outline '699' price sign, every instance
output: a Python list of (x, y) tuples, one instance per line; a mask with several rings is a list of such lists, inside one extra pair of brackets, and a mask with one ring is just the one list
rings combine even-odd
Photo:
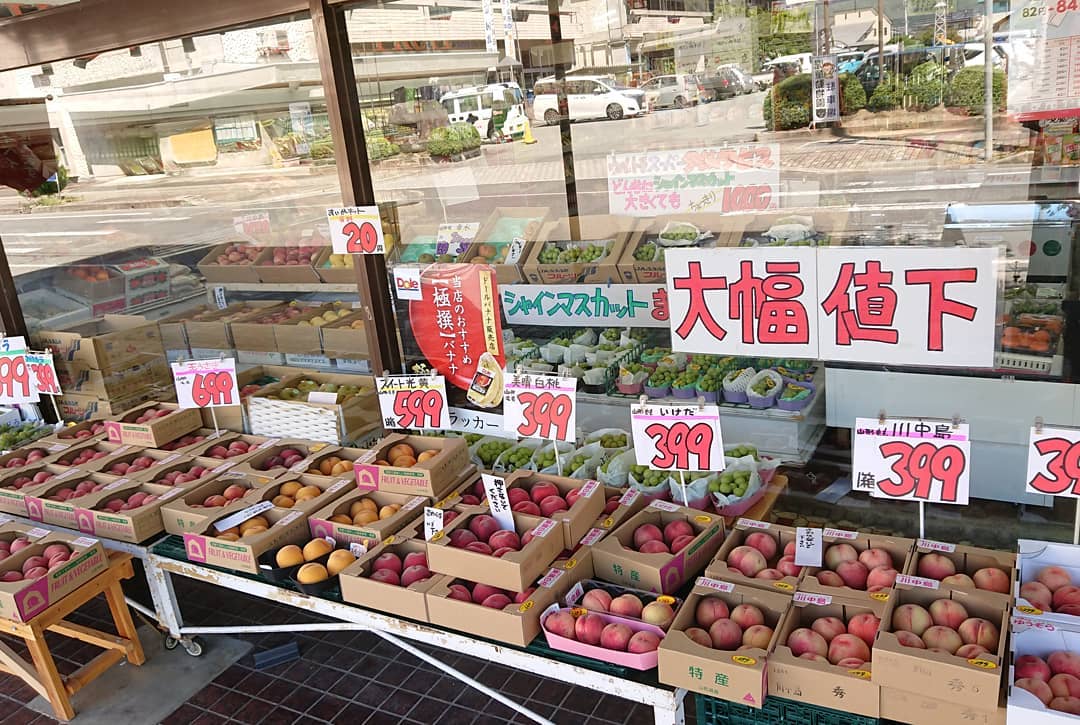
[(376, 385), (384, 428), (419, 429), (447, 429), (451, 427), (444, 376), (438, 375), (430, 376), (396, 376), (376, 377)]
[(883, 419), (857, 418), (853, 446), (853, 490), (868, 492), (872, 497), (935, 503), (967, 505), (969, 497), (970, 475), (970, 440), (968, 424), (927, 419), (887, 418)]
[(573, 442), (576, 440), (576, 378), (547, 375), (515, 374), (505, 384), (503, 402), (504, 420), (503, 429), (518, 436)]
[(1080, 429), (1044, 427), (1040, 425), (1031, 428), (1027, 463), (1026, 492), (1047, 495), (1070, 497), (1080, 497)]
[(719, 410), (716, 405), (699, 406), (694, 404), (684, 406), (652, 405), (631, 405), (631, 423), (637, 464), (660, 470), (703, 471), (721, 471), (725, 468)]
[(223, 359), (179, 362), (171, 364), (178, 403), (180, 409), (224, 407), (240, 405), (240, 397), (236, 378), (235, 361), (232, 357)]

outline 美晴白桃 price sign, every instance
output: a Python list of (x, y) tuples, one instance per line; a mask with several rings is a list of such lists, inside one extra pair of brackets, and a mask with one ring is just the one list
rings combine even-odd
[(963, 505), (968, 504), (970, 479), (970, 447), (969, 426), (965, 423), (926, 419), (894, 418), (857, 418), (854, 432), (852, 485), (853, 491), (864, 491), (877, 498)]
[(181, 409), (224, 407), (240, 405), (240, 396), (236, 378), (235, 361), (232, 357), (220, 359), (184, 361), (171, 364), (178, 404)]
[(630, 406), (631, 424), (637, 464), (660, 470), (699, 471), (722, 471), (725, 466), (719, 411), (718, 406), (689, 404), (681, 406), (643, 404)]
[(55, 367), (52, 352), (28, 352), (24, 354), (24, 359), (29, 369), (30, 376), (33, 384), (39, 394), (57, 396), (62, 394)]
[(514, 374), (505, 384), (503, 400), (503, 425), (505, 430), (519, 436), (572, 442), (576, 442), (576, 378), (531, 374)]
[(27, 352), (24, 337), (5, 337), (0, 340), (0, 403), (7, 404), (36, 403), (41, 399), (25, 357)]
[(438, 375), (401, 375), (401, 376), (376, 377), (376, 386), (384, 428), (419, 429), (447, 429), (451, 428), (444, 376)]
[(328, 208), (326, 212), (333, 254), (385, 254), (385, 242), (378, 206), (359, 207)]
[(1025, 492), (1029, 493), (1080, 498), (1080, 429), (1072, 428), (1048, 427), (1039, 425), (1031, 428), (1030, 432)]

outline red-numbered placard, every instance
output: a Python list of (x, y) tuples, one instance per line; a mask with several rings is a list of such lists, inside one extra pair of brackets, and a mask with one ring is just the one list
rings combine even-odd
[(725, 468), (719, 410), (715, 404), (702, 406), (691, 404), (679, 406), (645, 404), (631, 406), (631, 420), (635, 454), (637, 463), (658, 470), (702, 471), (721, 471)]
[(327, 217), (333, 254), (385, 254), (385, 243), (378, 206), (359, 207), (327, 208)]
[(384, 428), (417, 429), (449, 429), (451, 425), (444, 376), (388, 376), (375, 378)]
[(33, 385), (39, 394), (57, 396), (63, 394), (59, 382), (51, 352), (27, 352), (23, 357), (29, 369), (30, 377)]
[(505, 384), (503, 400), (503, 426), (505, 430), (518, 436), (572, 442), (576, 442), (576, 400), (577, 378), (550, 375), (514, 374)]
[(883, 419), (857, 418), (853, 446), (853, 490), (867, 492), (877, 498), (963, 505), (968, 504), (970, 479), (970, 440), (968, 424), (927, 419), (887, 418)]
[(35, 403), (40, 401), (40, 397), (25, 357), (27, 351), (24, 337), (4, 337), (0, 342), (0, 403), (5, 404)]
[(235, 360), (231, 358), (179, 362), (171, 364), (179, 408), (206, 408), (236, 406), (240, 404), (240, 397), (236, 377)]
[(1025, 492), (1029, 493), (1080, 498), (1080, 429), (1034, 426), (1030, 431)]

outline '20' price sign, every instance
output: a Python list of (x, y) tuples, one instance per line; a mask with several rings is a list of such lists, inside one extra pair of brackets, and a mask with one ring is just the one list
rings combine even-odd
[(516, 374), (505, 384), (503, 402), (504, 409), (503, 428), (516, 436), (576, 442), (576, 400), (577, 378), (529, 374)]
[(40, 396), (32, 378), (31, 372), (25, 358), (27, 352), (24, 337), (5, 337), (0, 342), (0, 403), (11, 404), (39, 402)]
[(884, 420), (860, 418), (856, 420), (853, 462), (853, 491), (864, 491), (877, 498), (963, 505), (968, 504), (970, 481), (970, 440), (968, 424), (929, 420), (892, 418)]
[(385, 243), (378, 206), (361, 207), (327, 208), (327, 217), (333, 254), (385, 254)]
[(725, 468), (719, 410), (716, 405), (701, 406), (690, 404), (683, 406), (653, 405), (631, 405), (631, 420), (635, 454), (637, 463), (653, 469), (691, 471), (721, 471)]
[(234, 406), (241, 404), (235, 369), (235, 360), (231, 358), (213, 360), (191, 361), (172, 363), (177, 400), (180, 408), (205, 408)]
[(58, 396), (62, 393), (51, 352), (27, 352), (24, 357), (33, 384), (39, 394)]
[(404, 376), (376, 377), (376, 385), (384, 428), (417, 429), (449, 429), (451, 425), (444, 377), (439, 375), (431, 376)]
[(1030, 433), (1027, 465), (1026, 492), (1047, 495), (1073, 497), (1080, 497), (1080, 429), (1040, 427), (1032, 427)]

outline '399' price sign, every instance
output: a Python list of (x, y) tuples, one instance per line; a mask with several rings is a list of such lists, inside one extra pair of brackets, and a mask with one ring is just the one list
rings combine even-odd
[(660, 470), (703, 471), (723, 471), (725, 464), (718, 406), (689, 404), (685, 406), (651, 405), (631, 405), (631, 424), (637, 464)]
[(1047, 495), (1080, 498), (1080, 429), (1037, 426), (1031, 428), (1027, 463), (1026, 492)]
[(503, 402), (504, 420), (503, 429), (518, 436), (572, 442), (576, 442), (576, 378), (547, 375), (515, 374), (505, 384)]
[(877, 498), (963, 505), (968, 504), (970, 481), (970, 440), (968, 424), (928, 419), (889, 418), (883, 419), (857, 418), (853, 446), (853, 490), (866, 492)]
[(235, 361), (232, 357), (223, 359), (179, 362), (171, 364), (178, 403), (180, 409), (224, 407), (240, 405), (240, 396), (236, 378)]
[(376, 377), (376, 385), (384, 428), (417, 429), (447, 429), (451, 427), (444, 375), (393, 376)]

